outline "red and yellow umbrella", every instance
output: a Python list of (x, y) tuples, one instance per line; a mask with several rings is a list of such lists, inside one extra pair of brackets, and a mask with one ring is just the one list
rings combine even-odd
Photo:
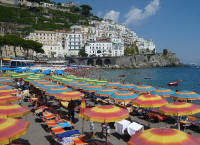
[(28, 109), (17, 104), (0, 104), (0, 118), (15, 117), (20, 117), (25, 115), (29, 113), (30, 111)]
[(155, 88), (151, 86), (145, 85), (141, 85), (139, 86), (133, 86), (133, 90), (137, 93), (147, 93), (154, 90)]
[(101, 87), (103, 86), (95, 85), (90, 85), (92, 86), (88, 86), (83, 89), (83, 91), (92, 93), (97, 91), (103, 88)]
[(171, 95), (171, 97), (177, 100), (200, 100), (200, 95), (195, 92), (191, 91), (186, 91), (182, 90), (184, 91), (178, 91)]
[(109, 88), (118, 88), (120, 86), (120, 82), (108, 82), (105, 86)]
[(137, 98), (133, 100), (133, 104), (139, 107), (142, 107), (151, 108), (163, 106), (163, 105), (168, 104), (168, 103), (165, 98), (161, 97), (162, 96), (147, 94), (143, 94), (145, 95), (141, 95), (137, 97)]
[(72, 88), (77, 89), (82, 89), (89, 86), (89, 83), (76, 83), (76, 84), (72, 86)]
[(80, 108), (80, 112), (79, 116), (82, 117), (83, 117), (83, 114), (86, 107), (85, 100), (83, 97), (81, 103)]
[(65, 91), (67, 92), (64, 92), (56, 94), (55, 93), (56, 99), (65, 100), (74, 100), (83, 99), (81, 98), (85, 95), (84, 94), (78, 91)]
[(182, 116), (195, 114), (200, 112), (200, 106), (198, 105), (193, 104), (184, 102), (174, 102), (176, 103), (172, 103), (161, 106), (158, 110), (160, 113), (167, 115), (178, 116)]
[(0, 144), (8, 144), (10, 143), (14, 140), (27, 133), (26, 132), (26, 131), (29, 126), (29, 122), (23, 120), (10, 118), (0, 118)]
[(200, 145), (200, 141), (199, 138), (196, 137), (183, 132), (175, 129), (163, 128), (153, 128), (144, 131), (138, 134), (133, 135), (130, 140), (129, 139), (128, 145)]
[(20, 98), (16, 96), (8, 95), (2, 95), (4, 96), (0, 96), (0, 104), (2, 104), (14, 102), (19, 100)]
[(4, 89), (0, 90), (0, 95), (5, 95), (16, 94), (17, 92), (17, 90), (9, 89)]
[(89, 120), (92, 121), (105, 123), (106, 122), (113, 122), (120, 121), (129, 117), (129, 113), (127, 109), (122, 108), (112, 105), (100, 105), (102, 106), (98, 106), (91, 108), (87, 108), (84, 110), (84, 114), (83, 116), (84, 118)]

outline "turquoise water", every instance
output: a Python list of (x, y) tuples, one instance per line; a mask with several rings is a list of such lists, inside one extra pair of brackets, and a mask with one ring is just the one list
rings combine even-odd
[[(176, 67), (156, 68), (135, 69), (118, 69), (100, 70), (96, 71), (95, 76), (92, 76), (103, 80), (104, 79), (108, 80), (109, 81), (118, 81), (130, 83), (151, 85), (155, 87), (160, 87), (169, 88), (175, 90), (185, 90), (194, 91), (198, 93), (200, 93), (200, 84), (199, 86), (200, 80), (200, 69), (194, 67), (190, 67), (189, 66), (185, 67)], [(177, 80), (183, 80), (183, 82), (179, 82), (178, 86), (170, 86), (166, 85), (170, 82), (173, 82)], [(124, 77), (119, 77), (119, 75), (127, 75)]]

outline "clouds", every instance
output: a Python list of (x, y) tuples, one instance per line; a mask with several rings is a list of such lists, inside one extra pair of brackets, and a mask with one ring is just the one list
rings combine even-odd
[(153, 15), (156, 14), (157, 10), (158, 11), (160, 4), (160, 0), (154, 0), (152, 1), (147, 5), (146, 6), (144, 9), (145, 10), (140, 9), (135, 7), (131, 8), (127, 14), (125, 14), (125, 20), (124, 24), (127, 25), (138, 25), (143, 21)]
[(120, 13), (121, 12), (119, 12), (113, 10), (109, 11), (109, 12), (105, 14), (104, 18), (107, 19), (114, 20), (112, 21), (118, 22), (119, 17)]

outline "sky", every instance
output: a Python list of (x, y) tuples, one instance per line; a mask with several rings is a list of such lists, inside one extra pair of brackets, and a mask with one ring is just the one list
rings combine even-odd
[(157, 52), (162, 52), (162, 50), (166, 48), (175, 53), (180, 58), (183, 63), (200, 63), (200, 10), (199, 8), (200, 4), (200, 0), (53, 0), (59, 2), (66, 2), (73, 1), (79, 5), (84, 4), (88, 4), (93, 8), (92, 12), (96, 15), (102, 18), (108, 18), (113, 20), (121, 24), (125, 24), (128, 28), (134, 31), (140, 37), (142, 37), (148, 40), (152, 39), (156, 46)]

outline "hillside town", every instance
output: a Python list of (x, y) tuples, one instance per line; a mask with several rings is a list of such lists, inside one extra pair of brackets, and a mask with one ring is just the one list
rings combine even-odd
[[(70, 56), (79, 56), (80, 49), (84, 49), (85, 53), (89, 56), (97, 56), (101, 57), (106, 56), (114, 56), (112, 57), (120, 56), (124, 56), (126, 49), (135, 49), (134, 53), (141, 54), (147, 54), (156, 53), (155, 43), (151, 40), (146, 40), (137, 36), (135, 32), (129, 29), (124, 25), (120, 24), (108, 19), (103, 19), (102, 21), (96, 20), (89, 20), (89, 26), (77, 25), (71, 25), (70, 30), (57, 30), (53, 31), (35, 30), (26, 36), (25, 37), (26, 40), (33, 40), (42, 43), (43, 45), (44, 54), (32, 54), (37, 57), (58, 58), (62, 58)], [(53, 3), (47, 3), (43, 2), (37, 3), (24, 0), (0, 0), (1, 3), (5, 3), (13, 5), (24, 5), (28, 7), (46, 7), (55, 9), (59, 8)], [(70, 8), (68, 7), (78, 6), (72, 2), (67, 2), (58, 4), (63, 7)], [(10, 46), (5, 46), (8, 51)]]

